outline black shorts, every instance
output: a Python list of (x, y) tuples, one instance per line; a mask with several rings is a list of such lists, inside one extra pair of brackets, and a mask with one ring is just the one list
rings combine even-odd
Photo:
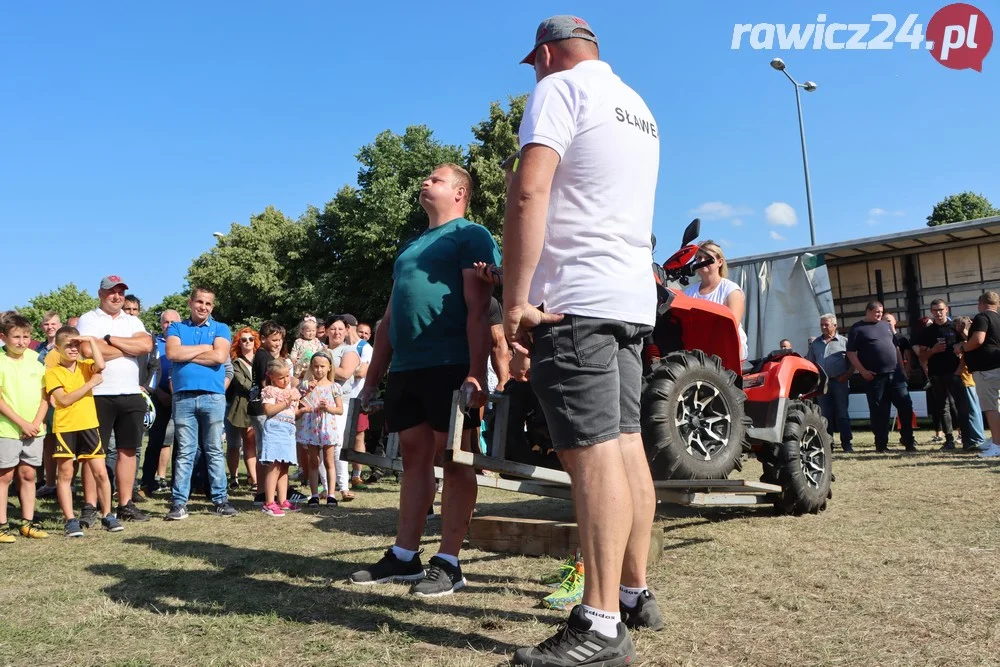
[[(460, 388), (468, 374), (468, 365), (449, 365), (389, 373), (384, 401), (387, 432), (398, 433), (426, 422), (433, 431), (445, 433), (449, 431), (453, 393)], [(463, 431), (480, 427), (479, 409), (466, 412)]]
[(114, 434), (114, 449), (123, 450), (135, 450), (140, 446), (145, 428), (144, 421), (147, 406), (144, 396), (139, 394), (94, 396), (98, 417), (100, 433), (102, 442), (107, 443), (111, 440), (112, 431)]
[(592, 445), (618, 438), (621, 433), (639, 433), (642, 368), (640, 353), (643, 339), (651, 332), (652, 327), (607, 319), (567, 315), (560, 323), (538, 326), (533, 333), (534, 345), (531, 356), (531, 384), (542, 408), (554, 448), (559, 450)]
[(106, 457), (100, 434), (97, 428), (61, 433), (55, 433), (56, 445), (52, 458), (64, 458), (81, 460), (102, 459)]

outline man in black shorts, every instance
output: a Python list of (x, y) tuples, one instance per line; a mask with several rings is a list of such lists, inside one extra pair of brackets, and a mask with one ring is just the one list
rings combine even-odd
[(655, 280), (650, 271), (652, 219), (659, 160), (659, 141), (656, 123), (645, 102), (599, 59), (597, 38), (585, 20), (572, 16), (556, 16), (543, 21), (537, 30), (534, 48), (522, 62), (533, 65), (538, 84), (529, 97), (519, 131), (520, 160), (508, 193), (504, 229), (504, 329), (518, 353), (531, 353), (531, 379), (561, 463), (570, 476), (586, 576), (583, 599), (553, 638), (515, 653), (513, 664), (546, 667), (577, 665), (623, 665), (637, 657), (628, 628), (663, 628), (657, 603), (646, 587), (646, 562), (655, 507), (654, 489), (640, 434), (641, 344), (652, 330), (657, 303)]
[[(99, 307), (80, 316), (79, 328), (81, 335), (94, 338), (107, 365), (103, 373), (104, 381), (93, 392), (97, 409), (101, 439), (107, 449), (106, 463), (113, 488), (117, 487), (119, 499), (117, 518), (122, 521), (148, 521), (148, 516), (136, 508), (132, 498), (137, 471), (136, 449), (141, 445), (147, 404), (140, 387), (138, 358), (153, 351), (153, 341), (140, 320), (124, 311), (125, 293), (128, 287), (120, 277), (111, 275), (102, 279), (98, 293)], [(80, 346), (85, 356), (93, 357), (89, 342)], [(89, 515), (81, 520), (91, 519)]]
[(437, 165), (422, 185), (419, 201), (429, 216), (428, 230), (405, 244), (395, 259), (391, 300), (376, 333), (377, 342), (360, 400), (367, 407), (387, 368), (389, 372), (385, 397), (385, 417), (388, 432), (398, 433), (405, 472), (402, 478), (396, 542), (379, 562), (349, 576), (350, 583), (364, 585), (394, 581), (415, 582), (411, 592), (420, 597), (446, 596), (466, 585), (458, 560), (477, 496), (477, 484), (473, 467), (445, 463), (442, 503), (442, 538), (439, 553), (430, 559), (426, 577), (418, 552), (420, 539), (435, 492), (434, 464), (446, 447), (453, 392), (461, 388), (470, 394), (462, 448), (470, 448), (480, 424), (478, 408), (484, 403), (490, 335), (488, 315), (491, 287), (476, 277), (476, 262), (499, 263), (499, 249), (487, 229), (464, 219), (473, 186), (469, 174), (457, 164)]

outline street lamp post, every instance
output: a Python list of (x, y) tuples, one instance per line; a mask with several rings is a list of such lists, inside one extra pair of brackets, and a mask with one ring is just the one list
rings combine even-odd
[(773, 68), (783, 73), (794, 86), (797, 106), (800, 135), (805, 181), (811, 245), (815, 246), (816, 242), (811, 189), (802, 111), (799, 88), (803, 88), (808, 92), (814, 92), (817, 88), (817, 83), (810, 81), (800, 84), (788, 74), (784, 61), (780, 58), (775, 58), (770, 63)]

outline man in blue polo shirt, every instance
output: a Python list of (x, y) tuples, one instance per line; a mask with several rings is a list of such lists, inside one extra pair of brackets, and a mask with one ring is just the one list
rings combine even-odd
[(191, 318), (170, 324), (167, 331), (166, 355), (172, 364), (170, 372), (173, 389), (172, 412), (176, 436), (176, 457), (172, 490), (172, 507), (165, 520), (179, 520), (187, 518), (186, 504), (190, 494), (192, 472), (199, 445), (208, 463), (210, 491), (216, 515), (232, 516), (238, 513), (228, 502), (227, 477), (222, 440), (225, 411), (225, 363), (230, 354), (231, 336), (228, 326), (211, 318), (214, 302), (214, 291), (203, 287), (195, 287), (189, 300)]

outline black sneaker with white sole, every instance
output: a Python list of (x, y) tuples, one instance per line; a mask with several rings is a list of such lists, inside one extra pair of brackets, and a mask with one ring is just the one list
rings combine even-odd
[(648, 628), (658, 632), (664, 628), (664, 624), (661, 613), (655, 598), (650, 591), (646, 590), (640, 594), (635, 606), (629, 607), (620, 601), (620, 610), (622, 622), (630, 629)]
[(188, 514), (185, 504), (175, 503), (172, 506), (169, 512), (165, 515), (164, 520), (167, 521), (174, 521), (188, 519)]
[(403, 561), (398, 558), (390, 547), (381, 560), (370, 567), (353, 573), (348, 578), (350, 583), (358, 585), (369, 585), (393, 582), (414, 582), (423, 579), (425, 574), (420, 558), (420, 551), (409, 561)]
[(524, 667), (567, 667), (588, 666), (619, 667), (627, 665), (636, 658), (634, 646), (627, 629), (623, 623), (618, 623), (616, 637), (610, 638), (591, 629), (592, 623), (585, 617), (582, 605), (577, 605), (573, 609), (567, 622), (561, 625), (557, 633), (535, 647), (519, 649), (515, 652), (512, 665)]
[(149, 516), (137, 508), (133, 500), (131, 500), (125, 505), (120, 505), (117, 510), (116, 514), (119, 521), (125, 522), (129, 521), (136, 522), (146, 522), (150, 520)]
[(101, 518), (96, 507), (90, 504), (84, 504), (84, 505), (81, 511), (79, 522), (85, 528), (89, 529), (98, 524)]
[(215, 505), (214, 508), (213, 513), (219, 516), (228, 517), (234, 516), (238, 514), (238, 512), (228, 501)]
[(413, 586), (411, 593), (418, 597), (438, 597), (449, 595), (465, 586), (467, 582), (463, 576), (459, 565), (453, 566), (447, 561), (435, 555), (430, 560), (426, 575), (421, 581)]

